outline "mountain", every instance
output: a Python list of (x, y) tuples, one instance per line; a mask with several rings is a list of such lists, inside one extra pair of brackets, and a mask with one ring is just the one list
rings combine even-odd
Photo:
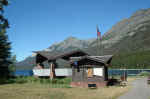
[[(113, 26), (112, 27), (109, 31), (104, 34), (102, 39), (103, 39), (102, 43), (104, 48), (103, 48), (105, 53), (115, 53), (127, 51), (128, 52), (145, 50), (149, 50), (150, 49), (149, 45), (150, 39), (150, 8), (148, 9), (143, 9), (136, 12), (130, 17), (126, 19), (124, 19), (119, 22)], [(93, 42), (94, 44), (92, 45), (96, 44), (97, 43)]]
[(108, 40), (108, 39), (111, 40), (115, 40), (113, 41), (119, 40), (125, 37), (126, 36), (132, 36), (137, 33), (135, 32), (138, 31), (143, 31), (147, 28), (146, 27), (144, 28), (142, 27), (149, 25), (150, 17), (150, 8), (148, 9), (143, 9), (136, 12), (130, 17), (126, 19), (121, 20), (121, 21), (116, 24), (107, 32), (105, 34), (103, 39)]
[(31, 70), (35, 65), (35, 56), (30, 56), (28, 57), (22, 61), (21, 61), (16, 64), (16, 70)]
[(63, 41), (62, 42), (53, 44), (53, 45), (46, 49), (43, 50), (47, 51), (68, 51), (72, 49), (84, 49), (89, 47), (89, 46), (95, 39), (81, 40), (75, 37), (70, 37), (68, 38)]
[(125, 69), (123, 68), (134, 69), (143, 69), (141, 68), (146, 69), (150, 69), (150, 50), (145, 50), (147, 51), (141, 51), (129, 52), (125, 53), (127, 52), (116, 54), (114, 55), (116, 56), (114, 56), (112, 61), (111, 64), (112, 65), (111, 68), (118, 68)]
[[(143, 9), (139, 10), (136, 12), (130, 17), (122, 20), (113, 26), (112, 27), (110, 30), (103, 35), (102, 40), (103, 54), (112, 54), (117, 56), (117, 54), (122, 53), (133, 53), (139, 51), (143, 51), (150, 50), (149, 41), (150, 43), (150, 8), (148, 9)], [(68, 51), (76, 49), (81, 49), (88, 52), (93, 55), (97, 55), (97, 42), (96, 38), (94, 38), (86, 40), (81, 40), (77, 38), (73, 37), (70, 37), (65, 40), (59, 43), (56, 43), (49, 47), (43, 50), (46, 51), (52, 51), (50, 52), (57, 51), (61, 52), (66, 51)], [(24, 67), (33, 67), (33, 63), (35, 62), (35, 57), (33, 56), (34, 57), (29, 57), (22, 61), (18, 63), (17, 64), (18, 68), (19, 66)]]
[[(65, 51), (69, 51), (77, 49), (87, 49), (89, 46), (95, 39), (93, 39), (81, 40), (75, 37), (69, 37), (63, 41), (59, 43), (56, 43), (45, 49), (42, 50), (45, 51), (49, 51), (53, 53), (54, 51), (56, 52), (60, 52), (60, 53)], [(30, 69), (34, 67), (35, 65), (35, 53), (32, 54), (32, 55), (28, 57), (24, 60), (17, 63), (16, 66), (16, 67), (18, 70), (23, 69)], [(61, 64), (66, 62), (62, 60), (58, 60), (59, 62), (58, 64), (62, 63), (60, 64), (63, 65)], [(65, 63), (64, 65), (66, 65)]]

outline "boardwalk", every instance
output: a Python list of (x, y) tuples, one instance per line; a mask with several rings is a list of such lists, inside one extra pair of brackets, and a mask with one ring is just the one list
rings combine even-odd
[(141, 78), (143, 79), (139, 79), (135, 81), (132, 83), (133, 87), (129, 92), (118, 98), (121, 99), (150, 99), (150, 86), (147, 85), (147, 78)]

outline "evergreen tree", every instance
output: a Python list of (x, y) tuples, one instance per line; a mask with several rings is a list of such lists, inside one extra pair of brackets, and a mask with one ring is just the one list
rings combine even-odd
[(9, 68), (10, 76), (14, 76), (14, 74), (16, 70), (16, 66), (17, 60), (16, 59), (16, 55), (11, 55), (11, 62), (12, 62), (9, 66)]
[(9, 69), (8, 67), (11, 62), (10, 57), (10, 53), (11, 55), (10, 50), (10, 42), (8, 41), (8, 37), (6, 33), (6, 30), (9, 26), (7, 19), (3, 16), (4, 10), (4, 6), (7, 6), (8, 5), (8, 1), (6, 0), (0, 0), (0, 78), (7, 77), (9, 76)]

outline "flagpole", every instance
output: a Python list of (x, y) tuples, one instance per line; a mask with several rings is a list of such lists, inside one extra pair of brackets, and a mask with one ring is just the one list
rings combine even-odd
[(101, 38), (100, 36), (99, 41), (100, 45), (99, 43), (100, 49), (99, 47), (100, 52), (100, 56), (102, 56), (102, 46), (101, 42)]
[(100, 48), (99, 47), (100, 52), (100, 56), (104, 55), (103, 54), (103, 50), (102, 41), (102, 35), (100, 31), (99, 43), (101, 44), (99, 44)]
[(99, 56), (99, 50), (98, 37), (98, 32), (97, 28), (98, 30), (98, 25), (96, 25), (97, 38), (97, 56)]
[(101, 42), (101, 34), (98, 28), (98, 24), (96, 28), (97, 28), (97, 54), (98, 56), (102, 55)]
[(100, 56), (104, 55), (103, 54), (103, 50), (102, 41), (102, 36), (101, 34), (99, 39), (101, 40), (99, 40), (100, 44)]
[(97, 37), (97, 56), (99, 56), (99, 46), (98, 39), (98, 35)]
[(101, 35), (99, 38), (99, 46), (100, 56), (102, 56), (102, 48), (101, 39)]

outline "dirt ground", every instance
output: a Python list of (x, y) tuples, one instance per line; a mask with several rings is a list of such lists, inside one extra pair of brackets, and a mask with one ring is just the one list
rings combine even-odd
[(150, 95), (150, 87), (147, 83), (147, 78), (141, 78), (136, 80), (132, 83), (132, 87), (133, 86), (131, 90), (122, 96), (118, 98), (120, 99), (149, 99)]

